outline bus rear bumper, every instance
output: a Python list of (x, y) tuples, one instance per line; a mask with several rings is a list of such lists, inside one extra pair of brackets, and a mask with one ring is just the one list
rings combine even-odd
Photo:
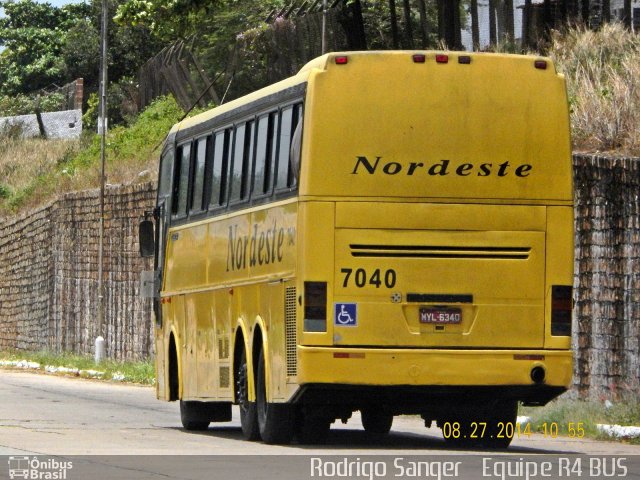
[(565, 391), (572, 381), (572, 352), (567, 350), (558, 351), (542, 350), (462, 350), (428, 349), (381, 349), (314, 347), (299, 347), (297, 383), (306, 391), (305, 385), (314, 390), (330, 388), (330, 385), (343, 386), (338, 390), (356, 390), (365, 392), (370, 388), (379, 391), (400, 392), (412, 392), (417, 395), (445, 397), (452, 395), (492, 396), (499, 393), (502, 397), (522, 401), (528, 404), (544, 404)]

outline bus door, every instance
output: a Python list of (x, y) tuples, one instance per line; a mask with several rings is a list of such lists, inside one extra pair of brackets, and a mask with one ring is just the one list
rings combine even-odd
[(157, 355), (156, 368), (158, 398), (165, 398), (165, 373), (166, 369), (165, 356), (161, 353), (167, 351), (165, 343), (165, 333), (163, 328), (162, 308), (160, 295), (163, 285), (163, 275), (167, 237), (171, 211), (172, 180), (174, 167), (174, 150), (172, 146), (165, 150), (161, 158), (160, 176), (158, 184), (158, 192), (156, 214), (155, 262), (156, 294), (153, 300), (156, 326), (155, 331), (155, 343)]

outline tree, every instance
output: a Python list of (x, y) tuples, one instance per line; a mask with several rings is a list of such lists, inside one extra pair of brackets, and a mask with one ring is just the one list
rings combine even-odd
[(393, 44), (393, 48), (395, 49), (399, 48), (398, 23), (397, 20), (396, 5), (395, 0), (389, 0), (389, 4), (390, 20), (392, 36)]
[(470, 5), (471, 26), (472, 30), (472, 38), (473, 50), (475, 51), (479, 50), (480, 46), (479, 25), (478, 4), (477, 0), (471, 0)]
[(497, 44), (497, 35), (496, 12), (496, 2), (499, 0), (489, 0), (489, 37), (491, 46)]
[(415, 48), (413, 36), (412, 20), (411, 15), (411, 9), (410, 0), (403, 0), (403, 8), (405, 28), (405, 43), (404, 48), (411, 49)]
[(602, 21), (608, 24), (611, 20), (611, 11), (610, 0), (602, 0), (601, 4), (602, 8)]
[(503, 37), (508, 43), (513, 44), (515, 40), (514, 27), (514, 7), (513, 0), (504, 0), (503, 4), (504, 18), (504, 25), (505, 31)]
[(429, 40), (429, 33), (427, 17), (427, 13), (425, 4), (425, 0), (417, 0), (418, 2), (419, 13), (420, 23), (421, 48), (427, 48)]
[(632, 24), (632, 9), (631, 0), (624, 0), (623, 11), (623, 20), (626, 27), (631, 30)]
[(33, 0), (0, 1), (0, 7), (4, 9), (5, 16), (0, 19), (0, 45), (6, 47), (0, 55), (0, 94), (11, 95), (35, 91), (54, 84), (65, 83), (65, 65), (61, 55), (67, 33), (78, 19), (86, 18), (90, 11), (90, 7), (84, 4), (67, 5), (61, 8), (54, 7), (47, 3), (38, 3)]

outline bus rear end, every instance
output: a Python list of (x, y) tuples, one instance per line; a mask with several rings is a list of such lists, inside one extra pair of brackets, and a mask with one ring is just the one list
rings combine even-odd
[(572, 376), (571, 323), (573, 268), (573, 209), (568, 112), (564, 81), (548, 59), (507, 55), (417, 52), (331, 54), (312, 65), (307, 95), (300, 181), (300, 288), (304, 291), (298, 317), (304, 318), (299, 331), (296, 399), (308, 414), (338, 418), (360, 409), (365, 427), (384, 430), (393, 415), (411, 413), (447, 426), (451, 442), (507, 446), (514, 432), (503, 427), (515, 422), (517, 401), (541, 406), (567, 389)]

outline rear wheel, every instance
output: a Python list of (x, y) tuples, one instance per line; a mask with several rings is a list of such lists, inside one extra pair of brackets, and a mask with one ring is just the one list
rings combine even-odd
[(518, 406), (517, 401), (501, 401), (496, 404), (491, 413), (487, 418), (487, 424), (488, 436), (483, 437), (482, 445), (487, 448), (496, 449), (507, 449), (513, 438), (516, 428), (517, 412)]
[(462, 415), (453, 415), (440, 422), (439, 420), (438, 425), (441, 429), (446, 443), (455, 448), (469, 448), (480, 447), (480, 442), (479, 433), (472, 424), (478, 420), (473, 417)]
[(248, 384), (249, 384), (246, 353), (243, 347), (237, 367), (235, 378), (236, 394), (236, 400), (239, 406), (240, 414), (241, 426), (244, 438), (248, 440), (258, 440), (260, 436), (258, 427), (255, 402), (250, 402), (248, 395)]
[(393, 415), (383, 410), (375, 410), (372, 408), (366, 408), (361, 410), (361, 419), (364, 430), (369, 433), (377, 435), (384, 435), (388, 434), (391, 428), (393, 420)]
[(206, 417), (204, 410), (202, 407), (202, 402), (186, 401), (180, 400), (180, 409), (181, 423), (186, 430), (195, 431), (200, 431), (207, 430), (210, 422)]
[(281, 404), (271, 403), (267, 402), (266, 389), (265, 363), (264, 350), (261, 350), (259, 357), (257, 379), (257, 388), (256, 392), (257, 400), (257, 418), (260, 435), (264, 442), (271, 444), (289, 444), (293, 435), (293, 426), (291, 408), (290, 404)]
[(301, 412), (296, 425), (296, 436), (300, 444), (322, 444), (326, 443), (332, 420), (323, 415), (312, 412)]

